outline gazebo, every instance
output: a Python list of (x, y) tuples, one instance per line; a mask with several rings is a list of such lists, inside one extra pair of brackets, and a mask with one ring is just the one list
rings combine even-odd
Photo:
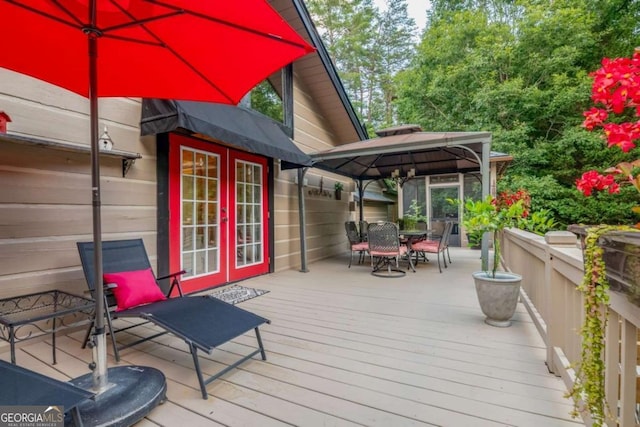
[[(423, 132), (418, 125), (403, 125), (376, 131), (378, 137), (337, 146), (328, 150), (309, 154), (313, 162), (312, 167), (349, 177), (356, 181), (359, 195), (359, 217), (363, 220), (363, 207), (362, 203), (366, 182), (386, 178), (407, 179), (411, 177), (451, 173), (480, 172), (482, 183), (482, 196), (486, 197), (490, 192), (491, 132)], [(309, 168), (298, 168), (298, 186), (301, 251), (301, 270), (307, 272), (304, 192), (303, 188), (304, 176)], [(484, 240), (482, 245), (483, 257), (488, 254), (488, 241)]]

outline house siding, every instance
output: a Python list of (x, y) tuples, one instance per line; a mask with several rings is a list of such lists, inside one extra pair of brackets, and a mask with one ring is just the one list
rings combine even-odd
[[(75, 243), (92, 239), (92, 212), (90, 164), (89, 154), (9, 142), (0, 145), (0, 298), (55, 288), (80, 293), (87, 291)], [(123, 98), (99, 99), (100, 128), (106, 124), (116, 149), (142, 154), (123, 178), (121, 159), (101, 156), (101, 186), (103, 239), (143, 238), (153, 266), (156, 272), (158, 231), (156, 137), (140, 137), (139, 123), (141, 103), (139, 99)], [(86, 99), (48, 84), (0, 68), (0, 109), (10, 115), (9, 134), (88, 146), (89, 124), (89, 104)], [(308, 184), (304, 189), (306, 208), (307, 260), (311, 262), (347, 251), (343, 222), (349, 219), (348, 196), (339, 201), (334, 198), (335, 181), (343, 182), (345, 196), (355, 189), (353, 182), (343, 177), (310, 169), (305, 177)], [(273, 176), (273, 235), (272, 270), (300, 268), (299, 208), (295, 170), (282, 170), (276, 159)], [(322, 116), (294, 73), (294, 141), (304, 152), (326, 149), (338, 143), (328, 121)]]
[[(354, 182), (348, 178), (314, 169), (309, 169), (305, 175), (306, 186), (304, 187), (307, 248), (307, 261), (312, 262), (348, 251), (347, 240), (344, 231), (344, 222), (349, 220), (348, 199), (347, 195), (354, 190)], [(301, 260), (300, 247), (300, 226), (297, 177), (297, 170), (280, 170), (276, 164), (275, 184), (274, 233), (275, 243), (274, 266), (276, 271), (300, 267)], [(300, 78), (296, 78), (296, 69), (294, 65), (294, 142), (306, 153), (328, 149), (339, 143), (329, 121), (321, 114)], [(335, 200), (334, 183), (341, 182), (344, 187), (342, 200)]]
[[(70, 292), (83, 293), (86, 289), (75, 242), (92, 240), (92, 208), (90, 162), (90, 154), (3, 141), (0, 149), (0, 298), (50, 289), (63, 289)], [(124, 98), (100, 99), (100, 127), (107, 125), (116, 149), (143, 154), (123, 179), (121, 159), (101, 156), (101, 191), (103, 236), (104, 240), (142, 237), (154, 266), (156, 261), (156, 177), (155, 138), (141, 138), (139, 128), (140, 100)], [(89, 145), (89, 101), (79, 96), (31, 78), (0, 68), (0, 108), (12, 117), (8, 129), (10, 134), (50, 141)]]

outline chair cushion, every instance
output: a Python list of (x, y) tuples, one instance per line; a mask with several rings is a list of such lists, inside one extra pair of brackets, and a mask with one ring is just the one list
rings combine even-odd
[(406, 254), (407, 250), (407, 246), (401, 246), (395, 251), (380, 251), (378, 250), (374, 251), (370, 251), (370, 255), (377, 257), (393, 257), (400, 256)]
[(429, 241), (422, 241), (417, 243), (411, 246), (414, 251), (433, 252), (439, 252), (440, 248), (439, 246), (439, 242)]
[(122, 311), (140, 305), (165, 300), (166, 296), (162, 292), (156, 282), (151, 269), (111, 273), (106, 273), (103, 275), (104, 283), (117, 285), (112, 290), (117, 303), (117, 307), (116, 311)]
[(367, 251), (369, 248), (368, 242), (359, 242), (361, 243), (352, 244), (351, 246), (351, 250), (354, 251)]

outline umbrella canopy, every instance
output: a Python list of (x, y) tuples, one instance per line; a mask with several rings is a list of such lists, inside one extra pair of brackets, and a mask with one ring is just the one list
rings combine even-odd
[[(168, 0), (163, 1), (147, 0), (0, 0), (0, 34), (4, 40), (0, 66), (46, 81), (86, 97), (90, 96), (89, 67), (87, 37), (98, 39), (97, 63), (99, 78), (93, 90), (98, 97), (122, 96), (195, 100), (237, 104), (244, 94), (269, 75), (314, 49), (301, 38), (265, 0), (219, 1)], [(88, 7), (95, 2), (94, 11)]]
[[(275, 71), (314, 50), (263, 0), (222, 1), (174, 0), (0, 0), (0, 39), (4, 40), (0, 66), (48, 82), (89, 98), (91, 136), (91, 159), (95, 283), (102, 283), (102, 270), (98, 128), (98, 97), (122, 96), (193, 100), (235, 104), (254, 86)], [(107, 389), (107, 379), (103, 289), (98, 285), (96, 292), (95, 353), (94, 388), (100, 391)]]

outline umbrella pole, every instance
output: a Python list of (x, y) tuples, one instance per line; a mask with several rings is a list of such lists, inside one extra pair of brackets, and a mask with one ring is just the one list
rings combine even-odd
[(99, 123), (97, 88), (97, 35), (93, 33), (88, 33), (89, 61), (89, 92), (90, 110), (91, 168), (93, 220), (94, 264), (94, 277), (96, 306), (95, 315), (95, 327), (93, 337), (93, 359), (95, 366), (93, 370), (93, 387), (96, 392), (100, 392), (106, 389), (108, 383), (106, 345), (104, 310), (103, 270), (102, 253), (101, 224), (100, 175), (99, 147), (98, 128)]

